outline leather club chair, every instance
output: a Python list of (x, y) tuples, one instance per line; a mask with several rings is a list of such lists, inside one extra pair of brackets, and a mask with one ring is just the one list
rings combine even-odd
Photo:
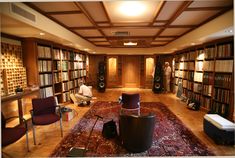
[(119, 121), (119, 132), (122, 145), (129, 151), (132, 152), (136, 153), (137, 152), (142, 152), (147, 150), (151, 147), (153, 138), (153, 134), (155, 125), (155, 116), (154, 114), (142, 115), (122, 115), (121, 113)]
[(123, 113), (125, 111), (137, 111), (139, 116), (140, 112), (140, 95), (138, 93), (134, 94), (132, 94), (122, 93), (122, 97), (121, 104), (122, 102), (121, 112)]
[(21, 138), (25, 135), (26, 135), (26, 139), (27, 151), (29, 151), (28, 136), (28, 130), (26, 121), (24, 118), (20, 118), (23, 120), (24, 124), (24, 126), (19, 126), (11, 128), (7, 127), (6, 126), (6, 121), (13, 118), (18, 118), (18, 116), (12, 117), (5, 119), (5, 118), (2, 112), (1, 115), (1, 120), (2, 132), (1, 130), (2, 134), (2, 146), (4, 147), (15, 142)]
[[(33, 126), (40, 126), (47, 125), (60, 121), (61, 137), (63, 137), (62, 120), (62, 115), (60, 107), (57, 103), (56, 98), (52, 96), (53, 97), (43, 98), (38, 98), (32, 99), (32, 103), (33, 109), (30, 111), (32, 120), (33, 135), (34, 141), (34, 145), (36, 145), (35, 127)], [(59, 115), (57, 115), (56, 111), (56, 107), (60, 108), (59, 109)]]

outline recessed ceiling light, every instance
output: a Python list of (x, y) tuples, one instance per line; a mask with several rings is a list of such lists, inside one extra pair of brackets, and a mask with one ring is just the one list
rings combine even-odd
[(138, 1), (125, 1), (127, 2), (123, 2), (120, 6), (119, 9), (120, 13), (124, 14), (122, 15), (131, 16), (136, 16), (140, 15), (146, 10), (146, 6), (142, 3)]
[(87, 48), (85, 48), (84, 51), (89, 51), (89, 49)]
[(137, 42), (124, 42), (124, 46), (136, 46), (137, 44)]
[(92, 52), (94, 54), (97, 52)]
[(46, 33), (40, 32), (39, 35), (44, 36), (45, 34)]
[(197, 43), (191, 43), (191, 45), (195, 45)]
[(231, 29), (227, 30), (224, 31), (227, 33), (232, 33), (234, 31)]

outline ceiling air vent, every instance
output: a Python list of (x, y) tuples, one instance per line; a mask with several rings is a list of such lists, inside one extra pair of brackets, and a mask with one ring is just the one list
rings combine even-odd
[(129, 36), (129, 32), (127, 31), (119, 31), (115, 32), (112, 32), (114, 36)]
[(33, 14), (18, 6), (14, 4), (11, 4), (11, 10), (12, 12), (21, 16), (31, 21), (35, 22), (36, 20), (36, 16)]

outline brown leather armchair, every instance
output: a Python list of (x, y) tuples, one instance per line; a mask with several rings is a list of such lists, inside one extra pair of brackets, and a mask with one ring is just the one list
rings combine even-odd
[(145, 151), (151, 147), (152, 143), (153, 135), (155, 124), (155, 116), (154, 114), (142, 115), (122, 115), (121, 113), (119, 121), (119, 132), (122, 145), (129, 151), (132, 152), (141, 152)]

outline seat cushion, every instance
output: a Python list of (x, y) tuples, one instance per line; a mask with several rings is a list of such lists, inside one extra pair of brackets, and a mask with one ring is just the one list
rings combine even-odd
[(36, 125), (47, 125), (55, 122), (61, 119), (60, 118), (58, 115), (54, 114), (45, 114), (43, 115), (39, 115), (33, 116), (33, 124)]
[(6, 128), (2, 129), (2, 145), (5, 146), (15, 142), (16, 141), (22, 137), (26, 133), (26, 129), (24, 128)]
[(217, 114), (207, 114), (204, 116), (204, 120), (205, 119), (211, 123), (218, 128), (224, 130), (235, 130), (235, 124), (228, 120), (222, 117)]

